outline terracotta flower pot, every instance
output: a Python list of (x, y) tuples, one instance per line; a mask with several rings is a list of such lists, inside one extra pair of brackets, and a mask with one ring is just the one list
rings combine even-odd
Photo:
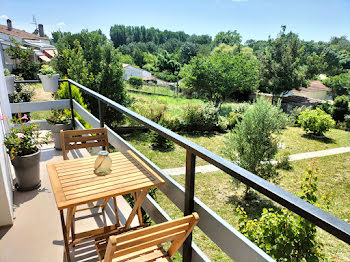
[(58, 90), (58, 86), (59, 74), (54, 74), (50, 75), (39, 75), (39, 77), (42, 83), (44, 91), (47, 92), (57, 92)]
[(62, 148), (60, 134), (60, 130), (70, 130), (71, 128), (71, 123), (67, 123), (69, 124), (60, 124), (50, 125), (51, 127), (51, 136), (54, 140), (55, 145), (55, 149), (60, 150), (62, 150)]
[(11, 161), (14, 167), (17, 180), (17, 189), (20, 191), (26, 191), (33, 190), (40, 187), (41, 183), (40, 176), (40, 159), (41, 151), (39, 150), (33, 154), (22, 156), (17, 156)]

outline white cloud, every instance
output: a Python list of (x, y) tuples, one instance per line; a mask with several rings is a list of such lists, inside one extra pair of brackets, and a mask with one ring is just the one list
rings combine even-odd
[(67, 25), (63, 22), (59, 22), (58, 24), (57, 22), (57, 26), (61, 27), (59, 26), (65, 26)]
[(7, 20), (8, 18), (8, 16), (4, 14), (2, 15), (0, 15), (0, 20)]

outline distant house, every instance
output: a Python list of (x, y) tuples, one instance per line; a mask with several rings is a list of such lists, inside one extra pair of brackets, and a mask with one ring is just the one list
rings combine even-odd
[(307, 88), (301, 87), (299, 91), (294, 89), (288, 94), (292, 95), (310, 98), (312, 99), (323, 100), (330, 100), (332, 96), (328, 95), (331, 90), (332, 89), (326, 86), (322, 83), (323, 82), (316, 80), (318, 81), (313, 81), (311, 82), (309, 87)]
[(129, 64), (123, 64), (124, 72), (124, 80), (128, 80), (131, 76), (140, 77), (144, 80), (147, 81), (151, 80), (149, 79), (154, 79), (154, 78), (151, 73), (147, 71), (131, 65)]
[(41, 62), (50, 62), (51, 58), (57, 55), (57, 50), (54, 46), (50, 44), (50, 41), (48, 37), (45, 37), (43, 26), (42, 24), (38, 24), (39, 30), (39, 35), (29, 33), (22, 30), (16, 29), (12, 27), (12, 22), (9, 18), (7, 21), (7, 25), (0, 25), (0, 58), (2, 59), (4, 67), (11, 70), (16, 67), (17, 61), (13, 60), (6, 52), (6, 49), (13, 45), (10, 40), (12, 38), (18, 42), (22, 44), (22, 48), (33, 47), (34, 49), (34, 53), (33, 60)]

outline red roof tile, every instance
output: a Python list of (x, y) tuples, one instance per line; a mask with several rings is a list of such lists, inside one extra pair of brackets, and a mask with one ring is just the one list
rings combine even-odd
[(37, 35), (26, 32), (25, 31), (13, 28), (9, 31), (7, 26), (3, 25), (0, 25), (0, 33), (2, 33), (23, 39), (41, 40), (48, 40), (48, 38), (46, 37), (41, 37)]
[(310, 84), (308, 88), (301, 87), (300, 90), (296, 90), (294, 89), (291, 91), (295, 94), (299, 93), (300, 92), (309, 92), (326, 91), (330, 91), (331, 89), (324, 85), (321, 81), (318, 80), (310, 82)]

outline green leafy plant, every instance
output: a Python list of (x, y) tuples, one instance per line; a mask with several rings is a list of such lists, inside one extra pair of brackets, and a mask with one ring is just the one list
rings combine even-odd
[(12, 70), (12, 73), (16, 75), (20, 75), (25, 79), (30, 79), (30, 80), (34, 79), (34, 78), (38, 71), (40, 67), (40, 63), (39, 62), (35, 62), (33, 61), (34, 53), (34, 48), (32, 47), (26, 47), (24, 50), (23, 46), (12, 38), (10, 38), (11, 41), (13, 45), (6, 49), (7, 54), (13, 59), (18, 61), (17, 65), (15, 66), (17, 67)]
[(32, 154), (38, 151), (40, 147), (44, 142), (46, 145), (50, 138), (50, 134), (48, 134), (44, 137), (40, 137), (39, 128), (39, 124), (36, 124), (28, 122), (28, 118), (26, 114), (22, 116), (19, 114), (18, 118), (15, 118), (9, 121), (4, 114), (0, 119), (0, 120), (5, 121), (9, 124), (15, 124), (14, 127), (10, 127), (10, 131), (8, 135), (4, 138), (4, 144), (7, 148), (7, 152), (12, 160), (17, 156), (23, 156), (27, 155)]
[(4, 75), (6, 76), (10, 76), (11, 75), (10, 71), (6, 68), (4, 70)]
[(348, 97), (344, 95), (343, 95), (335, 98), (333, 105), (332, 115), (333, 119), (337, 122), (341, 122), (344, 121), (344, 117), (345, 115), (350, 113), (350, 107), (349, 109), (350, 103), (350, 101)]
[(301, 113), (299, 117), (298, 122), (305, 131), (313, 133), (315, 135), (321, 136), (322, 135), (327, 131), (334, 126), (335, 122), (330, 115), (326, 113), (322, 110), (320, 108), (316, 108), (315, 110), (306, 109), (305, 111)]
[(349, 115), (345, 115), (344, 117), (344, 121), (347, 128), (348, 129), (350, 129), (350, 113)]
[(69, 117), (68, 119), (67, 117), (62, 110), (53, 110), (52, 109), (50, 117), (46, 119), (47, 123), (51, 125), (60, 124), (68, 124), (70, 121)]
[(289, 161), (289, 157), (290, 153), (286, 151), (278, 155), (277, 160), (276, 168), (286, 170), (291, 170), (292, 168), (292, 167)]
[(51, 66), (47, 65), (44, 64), (39, 71), (41, 74), (42, 75), (47, 75), (50, 79), (54, 73), (55, 75), (56, 73), (56, 71)]
[(219, 119), (218, 108), (214, 107), (213, 105), (209, 103), (204, 106), (197, 106), (190, 103), (184, 107), (183, 116), (183, 122), (184, 126), (187, 131), (212, 131), (218, 128)]
[[(236, 210), (240, 216), (239, 223), (239, 229), (242, 233), (273, 258), (282, 262), (286, 261), (290, 262), (299, 261), (324, 261), (325, 257), (322, 251), (322, 245), (317, 239), (317, 235), (316, 226), (302, 217), (297, 216), (285, 209), (275, 212), (272, 208), (268, 209), (264, 208), (260, 218), (259, 219), (249, 220), (244, 209), (239, 206)], [(305, 173), (299, 197), (313, 205), (320, 207), (328, 211), (331, 197), (329, 195), (321, 196), (322, 201), (319, 201), (319, 197), (317, 193), (318, 188), (317, 175), (317, 170), (310, 166)]]
[(349, 72), (333, 76), (323, 80), (322, 81), (326, 86), (332, 89), (331, 92), (331, 94), (334, 100), (337, 96), (345, 95), (350, 96), (350, 70), (347, 71)]
[[(223, 150), (224, 155), (243, 168), (265, 179), (272, 179), (276, 178), (278, 174), (275, 170), (271, 162), (277, 153), (279, 140), (277, 136), (284, 125), (284, 118), (279, 117), (282, 112), (279, 101), (276, 107), (262, 98), (259, 98), (253, 105), (251, 109), (246, 111), (243, 115), (242, 121), (238, 123), (235, 129), (229, 132)], [(247, 193), (249, 188), (247, 188), (246, 193)]]
[(290, 114), (290, 118), (291, 124), (293, 124), (295, 126), (300, 126), (300, 123), (298, 121), (300, 114), (306, 110), (307, 108), (306, 106), (302, 106), (300, 107), (295, 107), (291, 110)]
[(129, 76), (128, 82), (130, 85), (138, 89), (142, 87), (143, 85), (143, 81), (141, 77), (131, 76), (130, 78)]

